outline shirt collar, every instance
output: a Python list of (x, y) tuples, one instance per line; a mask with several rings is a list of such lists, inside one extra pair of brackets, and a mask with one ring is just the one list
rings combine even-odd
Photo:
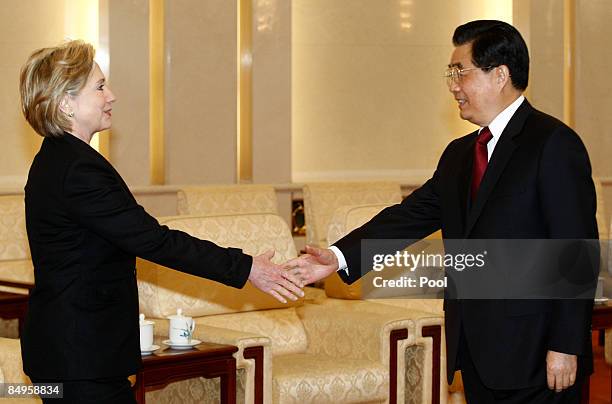
[[(503, 131), (514, 114), (519, 107), (525, 99), (524, 95), (520, 95), (517, 99), (495, 117), (491, 122), (488, 127), (492, 134), (493, 138), (498, 139), (501, 135)], [(479, 131), (479, 134), (482, 129), (482, 127)]]

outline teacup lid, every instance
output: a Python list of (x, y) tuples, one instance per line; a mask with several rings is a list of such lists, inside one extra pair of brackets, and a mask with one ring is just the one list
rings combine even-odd
[(145, 325), (149, 325), (154, 324), (154, 322), (149, 320), (145, 320), (145, 316), (142, 312), (139, 316), (139, 324), (140, 326)]
[(182, 314), (182, 309), (180, 308), (178, 308), (176, 314), (169, 316), (166, 318), (171, 320), (174, 319), (183, 319), (190, 318)]

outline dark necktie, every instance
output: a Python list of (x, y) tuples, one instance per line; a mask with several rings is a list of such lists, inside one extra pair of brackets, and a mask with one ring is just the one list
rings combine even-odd
[(480, 133), (475, 144), (471, 189), (471, 196), (472, 202), (474, 202), (487, 166), (488, 160), (487, 144), (493, 137), (488, 127), (484, 127)]

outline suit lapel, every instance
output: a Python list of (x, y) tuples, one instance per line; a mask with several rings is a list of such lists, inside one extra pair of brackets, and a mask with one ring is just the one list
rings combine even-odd
[(514, 138), (521, 133), (527, 117), (533, 109), (526, 99), (517, 110), (502, 133), (492, 155), (484, 175), (477, 195), (475, 201), (472, 201), (471, 209), (468, 210), (465, 234), (467, 237), (473, 228), (495, 186), (498, 181), (517, 146)]

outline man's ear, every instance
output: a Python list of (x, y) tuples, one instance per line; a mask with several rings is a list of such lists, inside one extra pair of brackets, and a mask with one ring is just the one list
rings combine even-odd
[(510, 77), (509, 68), (505, 65), (501, 65), (499, 66), (494, 68), (495, 70), (495, 74), (497, 83), (502, 85), (502, 86), (506, 84), (506, 83)]

